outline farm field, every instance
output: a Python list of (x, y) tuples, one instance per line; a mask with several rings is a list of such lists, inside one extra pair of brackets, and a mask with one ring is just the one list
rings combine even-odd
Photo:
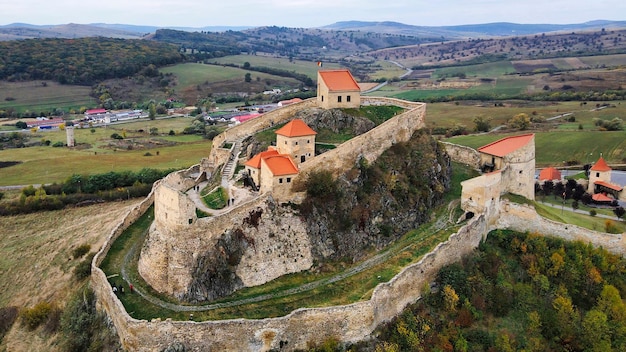
[[(49, 183), (62, 181), (73, 174), (91, 174), (126, 170), (137, 171), (145, 167), (158, 169), (183, 168), (196, 164), (205, 156), (209, 154), (212, 142), (196, 135), (182, 135), (182, 130), (191, 124), (192, 119), (183, 117), (176, 118), (138, 121), (126, 124), (112, 125), (107, 128), (94, 128), (93, 134), (90, 128), (75, 129), (75, 139), (79, 147), (72, 150), (64, 147), (40, 146), (24, 148), (0, 150), (0, 161), (22, 161), (17, 165), (0, 169), (3, 176), (0, 180), (0, 185), (15, 185)], [(51, 140), (51, 146), (55, 141), (66, 143), (66, 135), (64, 131), (52, 131), (44, 133), (38, 132), (33, 139)], [(124, 141), (133, 142), (134, 149), (129, 151), (126, 144), (118, 145), (121, 141), (110, 139), (113, 133), (127, 136)], [(150, 136), (147, 132), (152, 128), (158, 128), (160, 136)], [(169, 135), (170, 130), (176, 131), (174, 136)]]
[(37, 81), (21, 82), (12, 82), (0, 81), (0, 110), (14, 109), (19, 112), (24, 112), (29, 111), (38, 113), (41, 111), (51, 110), (55, 108), (59, 108), (66, 111), (75, 110), (79, 110), (81, 106), (91, 108), (97, 105), (96, 99), (90, 97), (91, 87), (85, 86), (67, 85), (63, 85), (50, 81)]
[[(306, 75), (315, 81), (317, 78), (317, 71), (321, 68), (317, 66), (317, 62), (298, 60), (290, 60), (283, 57), (279, 57), (260, 55), (234, 55), (211, 59), (208, 62), (222, 64), (232, 64), (240, 66), (243, 66), (245, 62), (249, 62), (252, 67), (267, 67), (284, 70), (297, 72)], [(323, 69), (336, 69), (342, 67), (338, 64), (332, 63), (323, 63)]]
[(229, 67), (213, 65), (193, 63), (186, 63), (159, 69), (164, 73), (171, 73), (178, 77), (178, 85), (183, 88), (189, 86), (200, 85), (208, 82), (209, 84), (223, 81), (234, 80), (240, 80), (243, 82), (245, 74), (249, 72), (254, 80), (258, 76), (262, 81), (267, 79), (287, 81), (297, 85), (298, 81), (292, 78), (280, 77), (260, 72), (256, 72), (233, 67)]
[(578, 102), (539, 102), (512, 100), (510, 101), (502, 101), (503, 106), (495, 106), (495, 102), (465, 101), (459, 102), (427, 103), (426, 123), (429, 128), (440, 127), (448, 128), (458, 124), (464, 125), (471, 131), (474, 127), (473, 119), (478, 116), (490, 118), (492, 128), (504, 124), (514, 116), (520, 113), (525, 113), (530, 116), (536, 115), (548, 118), (571, 112), (575, 118), (574, 122), (559, 121), (558, 125), (543, 124), (549, 129), (568, 130), (579, 130), (579, 125), (583, 124), (583, 131), (598, 129), (593, 123), (593, 117), (608, 120), (618, 117), (622, 118), (626, 117), (626, 104), (619, 101), (601, 103), (609, 103), (611, 107), (597, 109), (595, 103), (582, 104)]
[[(624, 163), (626, 156), (626, 131), (620, 131), (614, 132), (602, 131), (575, 132), (541, 132), (535, 134), (536, 162), (537, 167), (556, 166), (564, 166), (562, 162), (575, 161), (581, 164), (597, 160), (601, 153), (608, 163)], [(444, 141), (476, 148), (485, 145), (510, 135), (518, 135), (524, 132), (518, 132), (511, 134), (491, 134), (459, 136), (447, 139)], [(530, 134), (534, 131), (524, 131)]]

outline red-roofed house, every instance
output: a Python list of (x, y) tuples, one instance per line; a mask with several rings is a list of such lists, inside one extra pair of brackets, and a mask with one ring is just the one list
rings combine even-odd
[(303, 121), (299, 119), (294, 119), (281, 128), (276, 131), (276, 146), (280, 153), (281, 154), (290, 154), (298, 165), (306, 161), (307, 159), (315, 156), (315, 137), (317, 133), (312, 129)]
[(245, 167), (248, 174), (250, 176), (261, 193), (272, 191), (275, 198), (280, 198), (283, 192), (287, 193), (290, 187), (282, 187), (289, 185), (299, 172), (299, 165), (311, 158), (315, 156), (315, 137), (317, 133), (313, 130), (303, 121), (299, 119), (294, 119), (276, 131), (276, 147), (268, 147), (268, 150), (257, 154), (245, 163)]
[(592, 200), (597, 203), (612, 203), (614, 199), (607, 196), (607, 195), (601, 193), (597, 193), (592, 195)]
[(337, 70), (319, 70), (317, 80), (318, 84), (317, 91), (317, 99), (319, 106), (326, 109), (339, 108), (356, 108), (360, 107), (360, 87), (348, 69), (339, 69)]
[(478, 148), (481, 169), (487, 173), (475, 178), (462, 182), (462, 208), (467, 212), (480, 213), (489, 208), (494, 202), (498, 202), (501, 194), (510, 193), (521, 195), (534, 201), (535, 161), (535, 151), (534, 134), (523, 135), (507, 137)]
[(589, 170), (589, 179), (588, 192), (594, 195), (603, 193), (612, 195), (616, 199), (626, 200), (626, 194), (622, 193), (623, 188), (622, 186), (611, 183), (611, 177), (612, 169), (606, 162), (602, 155), (598, 160)]
[(289, 105), (300, 102), (302, 102), (302, 99), (300, 98), (294, 98), (292, 99), (280, 101), (278, 102), (277, 106), (281, 107)]
[(561, 180), (562, 176), (560, 172), (555, 168), (551, 167), (549, 167), (541, 170), (538, 178), (540, 180), (538, 181), (557, 180)]

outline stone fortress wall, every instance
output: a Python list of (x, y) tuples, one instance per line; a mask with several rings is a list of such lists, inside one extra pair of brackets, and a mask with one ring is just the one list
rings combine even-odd
[[(534, 231), (571, 240), (583, 240), (621, 254), (626, 253), (626, 246), (623, 235), (609, 235), (541, 219), (532, 208), (497, 200), (485, 202), (485, 208), (445, 242), (440, 244), (417, 263), (406, 267), (389, 282), (379, 284), (372, 293), (371, 299), (348, 305), (322, 308), (300, 308), (283, 317), (262, 319), (239, 319), (198, 322), (155, 319), (151, 321), (140, 320), (130, 317), (112, 290), (104, 273), (98, 268), (114, 240), (154, 202), (154, 189), (160, 186), (157, 181), (151, 194), (139, 205), (131, 210), (111, 234), (105, 245), (94, 258), (92, 265), (92, 286), (98, 298), (98, 308), (106, 311), (113, 322), (125, 349), (135, 351), (161, 351), (175, 343), (182, 343), (188, 351), (257, 351), (306, 349), (309, 343), (320, 343), (329, 338), (336, 338), (344, 342), (354, 342), (367, 339), (377, 326), (394, 318), (409, 304), (421, 298), (422, 291), (435, 277), (440, 268), (472, 252), (491, 229), (510, 228), (520, 231)], [(245, 215), (244, 209), (248, 210), (261, 204), (250, 204), (250, 207), (241, 207), (239, 218)], [(494, 185), (499, 195), (502, 184), (496, 176)], [(400, 122), (393, 121), (399, 125), (402, 132), (407, 127)], [(462, 160), (471, 160), (470, 151)], [(356, 152), (360, 146), (351, 146)], [(369, 158), (368, 154), (364, 152), (363, 157)], [(234, 212), (230, 218), (238, 217)], [(226, 218), (217, 221), (230, 221)], [(176, 180), (175, 176), (167, 181)]]
[(391, 98), (373, 97), (362, 97), (362, 105), (394, 105), (404, 107), (406, 111), (386, 121), (370, 131), (355, 137), (343, 143), (337, 148), (317, 156), (309, 161), (300, 165), (300, 173), (297, 178), (301, 180), (306, 179), (308, 173), (314, 170), (330, 170), (336, 176), (355, 166), (360, 158), (364, 158), (370, 163), (374, 161), (386, 150), (396, 143), (408, 141), (416, 130), (425, 127), (426, 103), (413, 103)]
[(478, 152), (474, 149), (469, 147), (451, 143), (447, 142), (440, 142), (446, 147), (446, 152), (450, 155), (451, 159), (455, 161), (478, 169), (480, 164), (480, 156)]
[[(214, 248), (221, 235), (227, 230), (237, 228), (248, 238), (253, 239), (254, 244), (247, 247), (241, 260), (236, 266), (236, 274), (243, 282), (245, 287), (259, 285), (286, 274), (309, 269), (313, 262), (311, 251), (312, 245), (306, 234), (305, 225), (299, 217), (293, 214), (273, 215), (263, 200), (240, 205), (226, 214), (200, 219), (195, 215), (195, 205), (184, 192), (193, 187), (194, 183), (189, 171), (180, 171), (168, 175), (155, 192), (155, 221), (143, 247), (138, 265), (140, 274), (156, 290), (180, 298), (188, 292), (194, 276), (193, 263)], [(386, 98), (364, 98), (365, 104), (398, 105), (408, 110), (373, 129), (342, 144), (338, 148), (313, 158), (302, 164), (300, 173), (294, 180), (305, 178), (308, 171), (317, 169), (332, 170), (337, 174), (355, 166), (361, 156), (372, 162), (383, 152), (395, 143), (409, 140), (414, 131), (424, 126), (425, 104)], [(271, 126), (269, 120), (283, 122), (291, 117), (295, 111), (290, 104), (288, 111), (279, 116), (259, 117), (253, 120), (264, 119), (251, 127), (247, 127), (248, 122), (234, 127), (238, 130), (221, 139), (228, 141)], [(282, 202), (288, 201), (299, 202), (302, 194), (293, 192), (286, 186), (283, 192), (272, 192), (273, 199)], [(244, 226), (246, 218), (253, 209), (261, 210), (261, 221), (266, 222), (260, 227)]]
[(625, 235), (613, 235), (595, 232), (574, 226), (541, 219), (531, 207), (513, 204), (506, 201), (496, 204), (484, 214), (476, 216), (457, 232), (418, 262), (405, 268), (389, 282), (378, 285), (369, 300), (348, 305), (323, 308), (301, 308), (283, 317), (253, 320), (249, 319), (238, 319), (202, 322), (162, 320), (156, 319), (151, 321), (139, 320), (130, 317), (112, 290), (104, 274), (98, 267), (115, 238), (143, 212), (152, 202), (151, 197), (129, 212), (112, 234), (106, 244), (96, 256), (92, 265), (92, 285), (98, 298), (99, 309), (104, 309), (112, 320), (125, 348), (132, 351), (160, 351), (175, 343), (182, 343), (190, 351), (268, 351), (273, 348), (288, 351), (306, 348), (308, 343), (320, 343), (331, 337), (346, 342), (356, 342), (367, 338), (379, 324), (389, 321), (401, 312), (403, 308), (419, 299), (423, 290), (435, 277), (439, 269), (472, 252), (490, 230), (498, 228), (509, 228), (519, 231), (533, 231), (570, 240), (581, 240), (606, 248), (612, 252), (620, 254), (626, 253)]

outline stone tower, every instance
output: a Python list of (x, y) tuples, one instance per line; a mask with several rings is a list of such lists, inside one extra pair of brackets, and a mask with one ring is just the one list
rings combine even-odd
[(65, 128), (66, 132), (67, 144), (68, 147), (74, 147), (75, 145), (74, 130), (74, 126), (66, 126)]

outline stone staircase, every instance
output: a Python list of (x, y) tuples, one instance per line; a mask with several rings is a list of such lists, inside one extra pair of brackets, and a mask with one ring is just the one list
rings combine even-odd
[(243, 139), (238, 139), (233, 143), (233, 147), (231, 151), (231, 155), (228, 161), (222, 169), (222, 186), (227, 186), (230, 179), (233, 177), (242, 144)]

